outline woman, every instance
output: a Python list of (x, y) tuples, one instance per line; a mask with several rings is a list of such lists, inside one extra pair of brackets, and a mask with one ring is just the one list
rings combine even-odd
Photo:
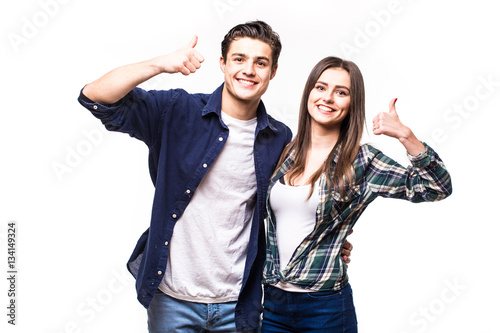
[(365, 208), (378, 196), (403, 199), (416, 202), (441, 200), (450, 195), (452, 190), (450, 177), (438, 155), (429, 147), (418, 140), (410, 129), (401, 123), (395, 109), (396, 98), (390, 102), (390, 112), (377, 114), (373, 122), (373, 132), (377, 135), (385, 135), (398, 139), (407, 150), (412, 166), (406, 169), (370, 145), (360, 145), (365, 120), (363, 79), (358, 67), (354, 63), (334, 57), (327, 57), (319, 62), (311, 72), (305, 86), (300, 107), (298, 133), (283, 153), (277, 169), (270, 182), (268, 194), (268, 216), (266, 220), (267, 242), (267, 254), (264, 275), (264, 303), (263, 332), (357, 332), (357, 323), (351, 290), (346, 272), (346, 265), (340, 254), (343, 242)]

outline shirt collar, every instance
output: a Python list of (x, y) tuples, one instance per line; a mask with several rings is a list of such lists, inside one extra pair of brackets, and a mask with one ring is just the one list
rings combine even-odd
[[(211, 113), (217, 114), (220, 120), (221, 112), (222, 94), (224, 83), (223, 83), (213, 92), (205, 106), (202, 111), (202, 116), (205, 116)], [(257, 132), (264, 129), (268, 126), (273, 132), (278, 130), (269, 120), (269, 116), (267, 113), (263, 102), (260, 100), (257, 110)]]

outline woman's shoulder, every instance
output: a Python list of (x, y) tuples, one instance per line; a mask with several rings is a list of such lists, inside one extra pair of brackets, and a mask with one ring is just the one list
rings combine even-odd
[(369, 143), (365, 143), (361, 145), (360, 146), (356, 159), (357, 160), (361, 162), (365, 162), (365, 163), (370, 161), (376, 156), (382, 153), (382, 151), (377, 148), (373, 145)]

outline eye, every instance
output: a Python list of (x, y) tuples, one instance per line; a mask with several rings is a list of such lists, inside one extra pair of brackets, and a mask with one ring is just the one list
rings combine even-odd
[(316, 87), (315, 85), (315, 89), (319, 90), (320, 91), (324, 91), (325, 89), (325, 87), (321, 85), (317, 85)]
[(339, 95), (343, 96), (347, 96), (349, 95), (347, 91), (342, 90), (338, 90), (336, 93)]

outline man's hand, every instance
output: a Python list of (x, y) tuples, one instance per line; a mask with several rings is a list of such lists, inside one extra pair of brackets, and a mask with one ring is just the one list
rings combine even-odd
[(195, 35), (188, 44), (174, 52), (169, 54), (156, 57), (150, 60), (119, 67), (111, 71), (95, 81), (85, 86), (83, 90), (84, 95), (95, 102), (106, 104), (111, 104), (117, 102), (138, 85), (155, 76), (162, 73), (181, 73), (184, 75), (189, 75), (199, 69), (204, 59), (199, 52), (194, 49), (199, 38)]
[(161, 72), (173, 74), (174, 73), (181, 73), (184, 75), (188, 75), (196, 72), (196, 70), (200, 68), (204, 58), (195, 48), (197, 44), (198, 38), (195, 34), (190, 42), (173, 53), (158, 57), (153, 59), (153, 63), (159, 68)]
[[(346, 264), (349, 264), (351, 262), (350, 257), (353, 246), (349, 241), (345, 240), (341, 251), (342, 258)], [(349, 235), (352, 234), (353, 230), (351, 230), (349, 234)]]

